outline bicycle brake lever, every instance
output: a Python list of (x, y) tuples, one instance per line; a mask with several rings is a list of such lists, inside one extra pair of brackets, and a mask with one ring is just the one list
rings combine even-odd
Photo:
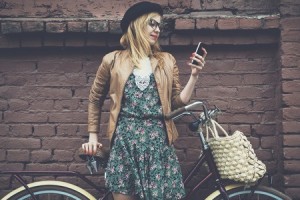
[(92, 155), (90, 163), (95, 172), (98, 172), (97, 162), (93, 156)]
[(90, 156), (87, 156), (87, 161), (86, 166), (90, 173), (91, 174), (93, 174), (93, 167), (91, 163), (91, 159)]

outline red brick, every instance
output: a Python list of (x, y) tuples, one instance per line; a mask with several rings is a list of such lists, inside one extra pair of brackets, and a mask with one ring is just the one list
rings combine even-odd
[(275, 110), (277, 109), (276, 104), (276, 100), (272, 98), (268, 99), (260, 99), (253, 102), (253, 110), (256, 111), (260, 111)]
[(300, 174), (295, 174), (291, 175), (285, 175), (284, 178), (284, 182), (285, 186), (294, 187), (300, 186)]
[(79, 73), (66, 73), (64, 74), (41, 74), (36, 76), (36, 84), (38, 84), (40, 86), (80, 86), (85, 84), (86, 82), (86, 77)]
[(33, 127), (34, 129), (33, 136), (43, 137), (44, 136), (51, 137), (49, 136), (54, 136), (55, 134), (55, 126), (50, 124), (45, 124), (47, 125), (34, 125)]
[[(82, 69), (82, 63), (77, 61), (71, 61), (67, 60), (55, 61), (50, 60), (44, 61), (45, 60), (40, 60), (38, 63), (38, 69), (37, 67), (38, 72), (47, 73), (47, 72), (58, 73), (76, 73), (81, 71)], [(42, 75), (44, 75), (43, 73)]]
[(50, 161), (52, 157), (51, 150), (33, 150), (31, 153), (31, 159), (30, 161), (34, 163), (37, 162), (46, 162)]
[(67, 138), (60, 137), (57, 137), (53, 138), (45, 138), (42, 142), (42, 148), (45, 149), (54, 149), (59, 150), (57, 149), (64, 150), (76, 149), (78, 148), (85, 142), (83, 139), (75, 138), (71, 138), (67, 137)]
[(242, 133), (247, 136), (247, 137), (251, 135), (251, 126), (249, 125), (243, 125), (245, 124), (241, 125), (242, 124), (238, 125), (230, 125), (230, 131), (228, 132), (232, 133), (237, 130), (242, 131), (240, 132), (244, 132)]
[(26, 61), (22, 60), (22, 61), (17, 60), (7, 61), (4, 60), (3, 62), (1, 59), (0, 66), (0, 71), (2, 72), (6, 72), (13, 73), (15, 75), (14, 73), (20, 73), (24, 74), (23, 72), (27, 73), (31, 73), (35, 71), (36, 70), (36, 66), (35, 62), (31, 61)]
[(298, 148), (287, 148), (287, 147), (283, 149), (284, 158), (288, 159), (299, 160), (300, 158), (300, 147)]
[(21, 23), (19, 22), (12, 22), (8, 21), (6, 22), (2, 22), (1, 24), (1, 28), (2, 34), (7, 34), (18, 33), (22, 32), (21, 27)]
[(283, 108), (283, 119), (290, 120), (296, 120), (300, 118), (300, 108), (298, 107), (295, 107), (291, 108)]
[(69, 112), (61, 113), (55, 112), (57, 113), (48, 113), (49, 119), (48, 121), (52, 123), (52, 122), (67, 123), (86, 123), (87, 117), (87, 113), (77, 112), (73, 111), (75, 112)]
[(0, 171), (19, 171), (23, 170), (24, 166), (24, 164), (22, 163), (0, 163)]
[(295, 79), (300, 79), (300, 68), (282, 68), (281, 74), (283, 79), (290, 79), (288, 80)]
[(192, 43), (191, 37), (190, 37), (185, 34), (185, 35), (177, 33), (174, 34), (173, 33), (170, 39), (170, 44), (173, 45), (191, 45)]
[(300, 54), (300, 43), (290, 42), (286, 42), (282, 43), (281, 47), (283, 54), (288, 55), (295, 55), (299, 56)]
[(12, 99), (10, 100), (9, 101), (9, 110), (12, 111), (24, 110), (28, 109), (30, 105), (29, 106), (29, 102), (24, 100), (18, 99)]
[(71, 99), (69, 100), (59, 100), (55, 101), (55, 103), (54, 108), (58, 110), (77, 110), (79, 106), (80, 102), (80, 100), (76, 99)]
[(62, 162), (72, 161), (74, 156), (74, 152), (73, 151), (59, 150), (54, 150), (53, 160), (55, 161)]
[(66, 22), (47, 22), (46, 25), (46, 32), (51, 33), (63, 33), (67, 31), (67, 27)]
[(30, 138), (14, 138), (2, 137), (1, 139), (0, 148), (17, 149), (37, 149), (41, 147), (41, 144), (40, 139)]
[(36, 122), (34, 123), (41, 122), (46, 122), (47, 120), (47, 116), (44, 115), (46, 114), (40, 113), (29, 113), (11, 112), (5, 112), (4, 114), (4, 118), (5, 122), (14, 123), (22, 122), (25, 123)]
[(277, 135), (276, 126), (271, 124), (270, 125), (268, 124), (260, 124), (258, 125), (253, 125), (252, 128), (254, 134), (262, 136), (268, 136)]
[(26, 164), (25, 169), (28, 171), (66, 171), (68, 170), (68, 166), (64, 164), (53, 163), (49, 164), (50, 163), (45, 164), (35, 163), (28, 163), (30, 164)]
[(4, 149), (0, 149), (0, 161), (5, 161), (6, 157), (6, 151)]
[(30, 110), (36, 111), (34, 110), (43, 111), (50, 111), (54, 109), (54, 100), (46, 100), (42, 99), (40, 100), (35, 100), (31, 103), (30, 108)]
[(109, 32), (115, 34), (121, 34), (122, 32), (120, 25), (120, 21), (109, 21)]
[(283, 123), (282, 121), (283, 128), (283, 132), (286, 133), (299, 133), (300, 127), (300, 122), (294, 121), (284, 121)]
[(300, 17), (291, 17), (287, 18), (282, 18), (280, 21), (281, 28), (284, 30), (299, 30), (299, 27)]
[(0, 136), (8, 136), (9, 130), (9, 125), (7, 124), (0, 124)]
[(243, 83), (243, 76), (239, 75), (231, 74), (225, 74), (223, 75), (219, 75), (218, 78), (220, 82), (223, 86), (231, 86), (242, 85)]
[(290, 106), (300, 106), (299, 95), (300, 97), (300, 92), (294, 92), (290, 94), (283, 94), (282, 96), (282, 100), (285, 105)]
[(88, 32), (92, 32), (93, 33), (98, 32), (96, 33), (103, 32), (108, 32), (109, 30), (109, 28), (108, 21), (104, 21), (105, 20), (101, 21), (94, 21), (88, 22)]
[(242, 29), (258, 29), (262, 28), (262, 23), (260, 19), (252, 18), (240, 18), (239, 21), (239, 27)]
[(14, 124), (9, 126), (9, 135), (17, 137), (31, 136), (32, 134), (32, 125), (28, 124)]
[(291, 55), (284, 55), (282, 56), (281, 57), (281, 62), (284, 67), (296, 67), (297, 69), (297, 66), (300, 66), (300, 61), (299, 57)]
[(2, 111), (8, 110), (8, 108), (9, 104), (7, 100), (0, 100), (0, 110), (4, 110)]
[(234, 18), (220, 18), (219, 20), (218, 18), (217, 25), (218, 29), (223, 30), (229, 30), (238, 29), (239, 25), (239, 23), (238, 19)]
[(274, 159), (273, 155), (272, 150), (255, 150), (255, 154), (257, 155), (258, 159), (265, 161), (272, 161)]
[(244, 83), (247, 85), (273, 85), (275, 84), (275, 80), (277, 80), (277, 76), (276, 74), (272, 74), (268, 73), (269, 74), (247, 74), (243, 75), (244, 79)]
[(196, 89), (196, 96), (202, 96), (202, 98), (206, 98), (204, 97), (211, 98), (211, 97), (218, 98), (222, 98), (222, 100), (224, 96), (229, 97), (234, 97), (236, 94), (237, 90), (236, 88), (226, 87), (222, 87), (218, 86), (216, 87), (206, 88), (202, 88)]
[(197, 139), (199, 138), (191, 137), (181, 137), (177, 139), (174, 144), (175, 148), (182, 149), (199, 149), (200, 147), (200, 140)]
[(264, 98), (274, 98), (275, 96), (275, 91), (273, 87), (267, 86), (261, 85), (263, 86), (255, 86), (257, 87), (251, 86), (240, 87), (237, 89), (237, 93), (233, 96), (231, 97), (246, 98), (255, 98), (259, 97)]
[(286, 172), (299, 173), (300, 171), (300, 161), (298, 160), (284, 160), (284, 169)]
[(69, 170), (71, 171), (75, 171), (77, 172), (86, 174), (89, 173), (88, 168), (87, 170), (86, 164), (81, 164), (73, 163), (69, 166)]
[(234, 113), (233, 114), (229, 113), (223, 113), (223, 114), (218, 116), (219, 121), (221, 121), (223, 123), (230, 123), (253, 124), (260, 123), (262, 119), (262, 116), (260, 114), (256, 113), (246, 113), (242, 114)]
[(62, 125), (58, 125), (57, 128), (57, 136), (73, 136), (79, 134), (77, 133), (78, 131), (78, 125), (72, 125), (60, 124)]
[(23, 32), (40, 32), (44, 31), (44, 22), (40, 21), (22, 21), (22, 28)]
[(178, 18), (180, 19), (176, 19), (175, 22), (175, 29), (178, 30), (191, 30), (195, 29), (195, 19), (190, 19)]
[(299, 42), (300, 40), (300, 30), (286, 30), (286, 31), (284, 30), (282, 31), (281, 32), (281, 36), (282, 42)]
[(29, 160), (29, 151), (25, 150), (8, 150), (7, 153), (7, 161), (14, 162), (28, 162)]
[(282, 89), (284, 93), (299, 92), (300, 92), (300, 80), (293, 80), (289, 81), (283, 81), (282, 84)]
[(196, 29), (215, 29), (217, 26), (217, 18), (204, 18), (200, 19), (196, 19)]
[(73, 21), (69, 21), (68, 23), (67, 21), (67, 26), (68, 32), (74, 32), (79, 33), (86, 32), (87, 30), (87, 22)]
[(264, 18), (263, 23), (263, 28), (266, 29), (275, 29), (279, 28), (280, 23), (280, 19), (279, 16), (272, 16)]

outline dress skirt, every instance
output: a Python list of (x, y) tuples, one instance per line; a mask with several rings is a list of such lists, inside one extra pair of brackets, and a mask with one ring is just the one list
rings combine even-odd
[(125, 86), (121, 109), (116, 129), (114, 135), (113, 143), (106, 171), (106, 185), (112, 192), (136, 196), (140, 200), (174, 200), (183, 198), (185, 194), (180, 166), (173, 146), (168, 145), (165, 125), (163, 120), (162, 109), (153, 73), (150, 75), (150, 79), (147, 87), (139, 88), (134, 74), (131, 74)]

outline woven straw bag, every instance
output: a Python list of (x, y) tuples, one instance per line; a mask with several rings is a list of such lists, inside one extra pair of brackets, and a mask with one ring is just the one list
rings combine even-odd
[[(206, 133), (207, 141), (212, 151), (212, 153), (220, 175), (222, 179), (228, 179), (244, 183), (254, 183), (264, 175), (266, 171), (266, 165), (259, 160), (258, 160), (256, 155), (253, 149), (251, 144), (243, 133), (239, 131), (235, 131), (232, 135), (228, 135), (228, 133), (215, 120), (211, 119), (206, 126)], [(219, 137), (218, 128), (226, 136), (224, 137)], [(213, 137), (209, 138), (210, 132)]]

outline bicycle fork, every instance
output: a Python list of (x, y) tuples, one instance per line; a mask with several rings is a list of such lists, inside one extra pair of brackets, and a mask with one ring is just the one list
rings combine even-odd
[(206, 155), (208, 167), (212, 174), (214, 179), (215, 179), (216, 186), (220, 192), (223, 199), (225, 200), (229, 200), (225, 187), (221, 181), (220, 180), (220, 176), (213, 158), (212, 152), (209, 146), (204, 138), (202, 129), (199, 125), (198, 132), (199, 136), (201, 141), (204, 153)]

